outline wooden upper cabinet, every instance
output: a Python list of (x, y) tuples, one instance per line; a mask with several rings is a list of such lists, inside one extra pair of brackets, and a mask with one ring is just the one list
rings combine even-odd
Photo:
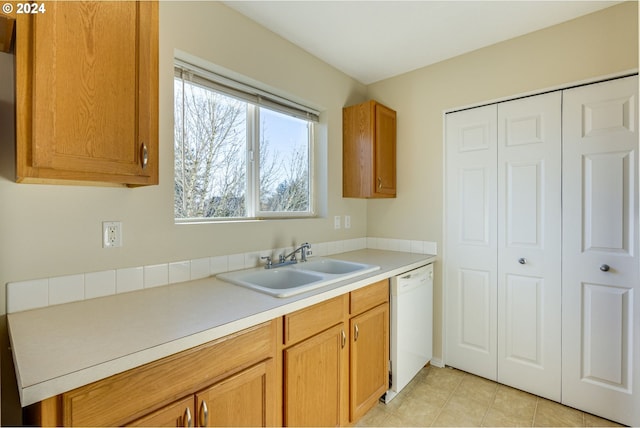
[(7, 53), (11, 51), (14, 31), (15, 22), (15, 18), (11, 16), (0, 13), (0, 52), (5, 52)]
[(389, 108), (375, 101), (371, 100), (364, 103), (343, 108), (343, 196), (361, 198), (387, 198), (396, 196), (396, 112)]
[(158, 184), (158, 5), (156, 1), (111, 1), (107, 2), (85, 1), (61, 2), (44, 2), (46, 12), (19, 16), (16, 24), (17, 166), (17, 182), (48, 182), (62, 180), (104, 182), (131, 185)]

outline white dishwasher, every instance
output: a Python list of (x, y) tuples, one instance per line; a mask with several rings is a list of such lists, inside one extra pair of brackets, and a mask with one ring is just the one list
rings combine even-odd
[(433, 263), (391, 278), (391, 300), (390, 361), (390, 382), (391, 386), (383, 398), (386, 403), (392, 400), (432, 358), (433, 302)]

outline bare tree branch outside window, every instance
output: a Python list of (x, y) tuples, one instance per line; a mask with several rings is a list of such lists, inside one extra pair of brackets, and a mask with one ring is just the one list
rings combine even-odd
[(310, 212), (309, 129), (310, 124), (306, 121), (287, 116), (264, 108), (259, 109), (260, 124), (259, 133), (258, 182), (255, 187), (258, 191), (258, 205), (251, 214), (247, 205), (251, 206), (250, 185), (247, 181), (251, 146), (250, 134), (247, 130), (249, 115), (259, 111), (245, 102), (176, 77), (174, 82), (175, 112), (175, 175), (175, 197), (174, 210), (176, 219), (223, 218), (239, 218), (256, 216), (255, 212)]

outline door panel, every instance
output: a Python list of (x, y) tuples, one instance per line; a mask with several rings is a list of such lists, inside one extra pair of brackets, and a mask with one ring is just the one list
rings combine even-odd
[(496, 115), (497, 109), (495, 105), (447, 114), (446, 119), (446, 223), (445, 258), (446, 316), (447, 334), (445, 348), (447, 364), (490, 379), (496, 380), (496, 223)]
[(555, 92), (498, 104), (498, 249), (497, 253), (498, 265), (497, 285), (498, 301), (498, 381), (554, 400), (560, 400), (561, 386), (561, 339), (559, 326), (561, 315), (561, 92)]
[(638, 195), (638, 91), (637, 76), (565, 90), (563, 110), (565, 121), (563, 132), (563, 338), (563, 403), (627, 425), (640, 425), (640, 366), (640, 319), (640, 258), (637, 251), (639, 218)]

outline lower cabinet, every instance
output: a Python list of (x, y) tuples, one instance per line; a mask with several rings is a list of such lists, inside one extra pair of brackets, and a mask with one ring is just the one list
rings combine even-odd
[(347, 364), (348, 354), (344, 324), (340, 323), (296, 345), (284, 350), (284, 392), (285, 410), (284, 421), (286, 426), (341, 426), (343, 417), (342, 412), (343, 402), (346, 395), (344, 380), (347, 375)]
[(27, 408), (25, 423), (46, 426), (229, 426), (233, 425), (272, 426), (277, 423), (276, 416), (278, 387), (275, 364), (276, 348), (276, 320), (242, 331), (87, 385), (43, 401)]
[(350, 390), (350, 421), (355, 422), (374, 406), (378, 400), (388, 389), (389, 377), (388, 372), (389, 350), (389, 306), (386, 302), (351, 319), (350, 323), (351, 327)]
[(355, 291), (304, 309), (284, 317), (285, 338), (283, 349), (284, 397), (284, 426), (341, 426), (353, 424), (375, 405), (388, 388), (389, 334), (389, 280), (383, 280)]
[(273, 359), (269, 359), (236, 374), (192, 395), (168, 405), (127, 425), (132, 426), (172, 426), (195, 427), (223, 427), (234, 426), (243, 427), (247, 426), (254, 427), (273, 425), (272, 407), (269, 403), (268, 391), (269, 379), (273, 372)]
[(25, 409), (25, 424), (45, 426), (187, 426), (194, 427), (217, 426), (351, 426), (377, 403), (388, 387), (389, 335), (389, 282), (384, 280), (300, 310), (271, 321), (50, 398)]

